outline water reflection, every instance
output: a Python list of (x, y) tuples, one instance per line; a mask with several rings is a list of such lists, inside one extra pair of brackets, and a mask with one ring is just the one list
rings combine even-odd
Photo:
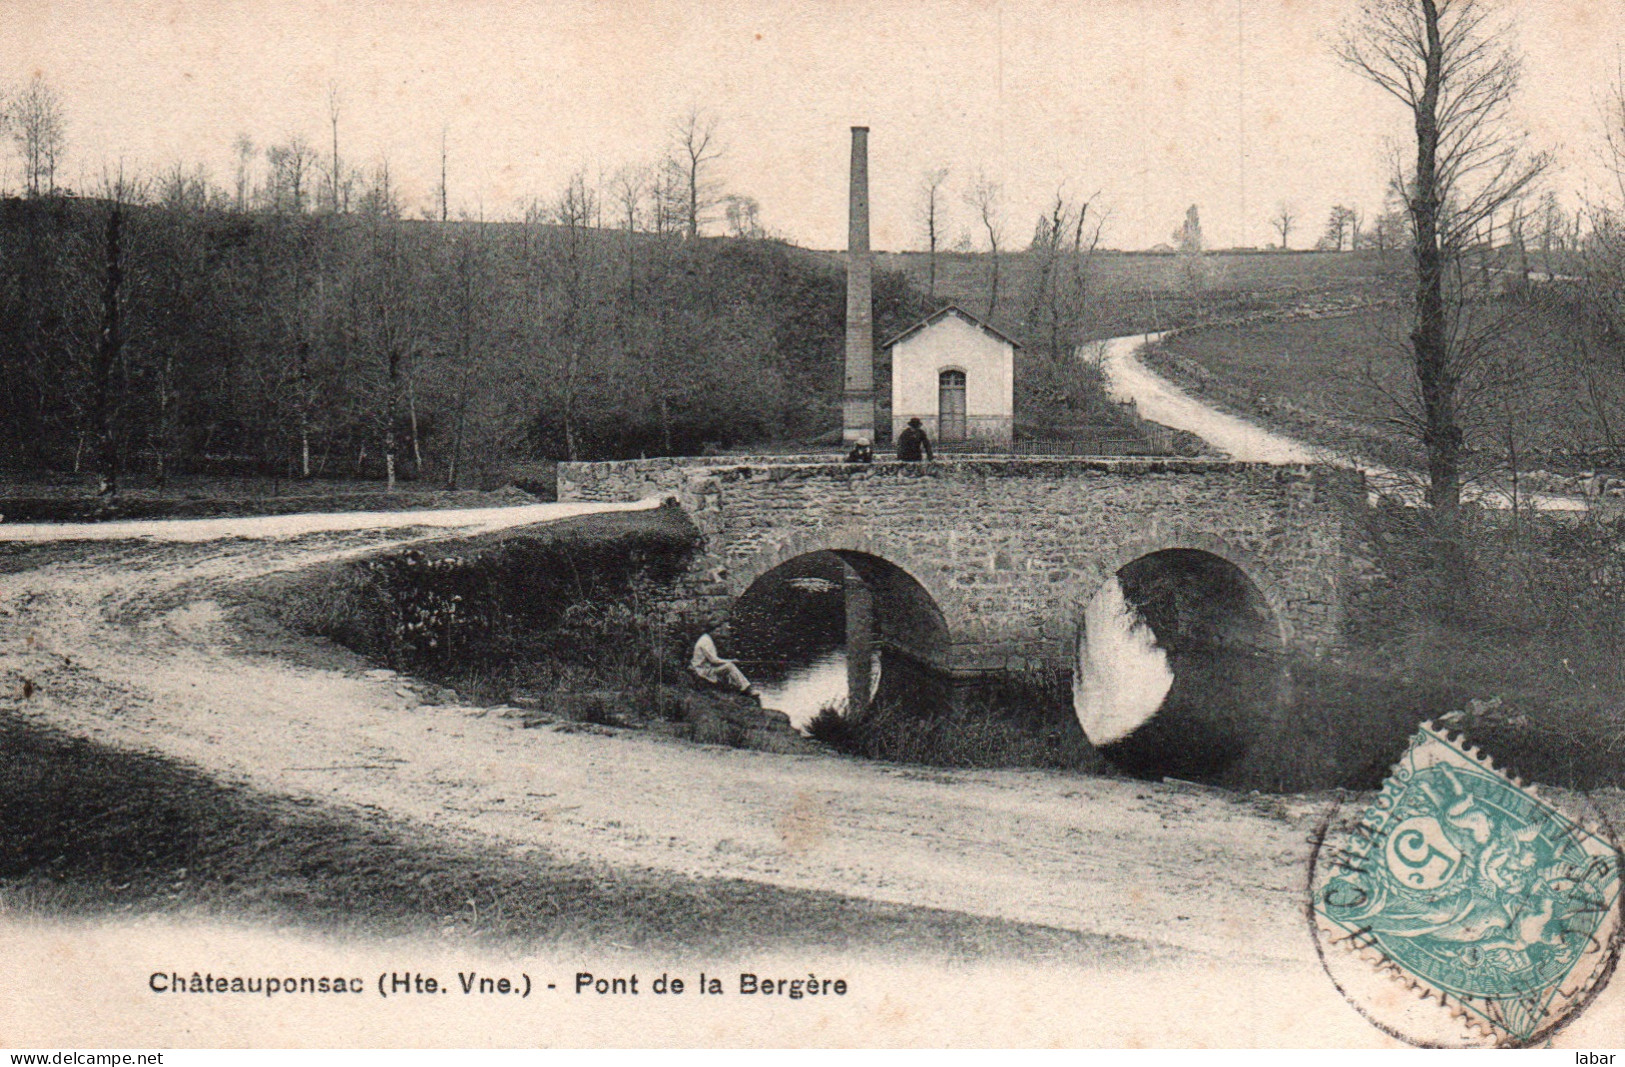
[(1253, 764), (1266, 757), (1285, 697), (1282, 656), (1272, 644), (1273, 622), (1259, 595), (1237, 568), (1217, 557), (1193, 550), (1170, 550), (1143, 557), (1106, 582), (1088, 606), (1074, 690), (1076, 715), (1088, 738), (1117, 766), (1136, 775), (1230, 784), (1247, 777)]
[[(786, 712), (794, 726), (801, 730), (827, 705), (845, 710), (849, 700), (848, 593), (856, 584), (859, 595), (865, 591), (855, 573), (833, 552), (814, 552), (788, 562), (758, 579), (735, 606), (730, 622), (733, 633), (731, 657), (736, 658), (757, 689), (765, 707)], [(882, 657), (871, 632), (857, 644), (870, 650), (869, 699), (878, 691), (883, 671)], [(865, 612), (859, 621), (872, 627), (872, 618)]]
[[(763, 663), (752, 677), (764, 707), (783, 712), (789, 716), (792, 725), (801, 731), (825, 707), (846, 708), (849, 696), (848, 662), (846, 648), (838, 647), (820, 654), (805, 663), (789, 660), (773, 663)], [(872, 671), (871, 700), (879, 688), (882, 671), (882, 655), (878, 649), (872, 653)]]
[(1175, 680), (1166, 653), (1143, 618), (1125, 598), (1120, 582), (1114, 576), (1103, 585), (1085, 609), (1085, 634), (1074, 682), (1075, 708), (1084, 734), (1099, 748), (1125, 739), (1156, 715)]

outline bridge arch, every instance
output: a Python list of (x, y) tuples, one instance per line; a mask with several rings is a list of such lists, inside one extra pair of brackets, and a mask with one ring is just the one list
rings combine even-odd
[(943, 663), (951, 645), (947, 615), (932, 593), (907, 567), (876, 552), (871, 538), (787, 538), (764, 548), (743, 568), (729, 575), (729, 585), (737, 591), (727, 606), (734, 652), (749, 675), (758, 679), (764, 705), (786, 712), (796, 726), (805, 726), (821, 708), (878, 696), (885, 681), (890, 688), (936, 684), (932, 671)]
[(1268, 578), (1267, 570), (1245, 552), (1215, 536), (1185, 531), (1127, 542), (1102, 557), (1104, 574), (1079, 608), (1074, 706), (1084, 732), (1106, 757), (1126, 771), (1153, 778), (1168, 776), (1220, 784), (1242, 780), (1276, 735), (1290, 695), (1290, 678), (1284, 659), (1291, 637), (1283, 599)]
[(902, 544), (859, 527), (839, 527), (832, 529), (808, 532), (793, 531), (774, 539), (759, 548), (742, 562), (729, 566), (725, 578), (730, 597), (738, 598), (759, 578), (790, 560), (815, 552), (827, 551), (855, 558), (872, 558), (897, 569), (928, 594), (940, 614), (952, 618), (960, 606), (958, 593), (942, 579), (944, 567)]
[(953, 604), (943, 605), (944, 593), (940, 587), (934, 589), (923, 563), (860, 532), (848, 532), (844, 535), (784, 538), (758, 552), (743, 569), (729, 571), (730, 615), (758, 583), (774, 573), (824, 555), (840, 560), (862, 583), (872, 601), (865, 610), (871, 612), (872, 637), (924, 664), (939, 665), (951, 642), (949, 619)]
[(1253, 553), (1221, 537), (1204, 531), (1181, 527), (1170, 531), (1121, 542), (1099, 557), (1099, 571), (1091, 583), (1081, 589), (1075, 619), (1078, 639), (1083, 639), (1083, 614), (1089, 602), (1102, 584), (1139, 560), (1159, 553), (1185, 550), (1205, 553), (1231, 565), (1253, 587), (1268, 613), (1280, 648), (1291, 647), (1294, 638), (1287, 599), (1265, 563)]

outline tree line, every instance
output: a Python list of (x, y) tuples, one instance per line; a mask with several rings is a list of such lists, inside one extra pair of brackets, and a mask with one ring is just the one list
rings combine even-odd
[[(450, 485), (524, 458), (583, 459), (700, 452), (707, 447), (814, 435), (838, 425), (844, 278), (837, 267), (774, 240), (709, 238), (599, 226), (600, 194), (581, 174), (514, 224), (404, 220), (382, 175), (361, 191), (349, 214), (237, 213), (212, 204), (175, 207), (118, 184), (97, 198), (49, 196), (0, 200), (0, 361), (12, 386), (0, 400), (0, 447), (14, 468), (94, 472), (109, 493), (135, 472), (161, 480), (176, 471), (227, 468), (293, 477), (436, 478)], [(928, 309), (900, 276), (882, 272), (875, 281), (877, 330), (900, 329)]]
[[(324, 144), (296, 136), (264, 145), (238, 135), (229, 186), (216, 185), (203, 167), (178, 163), (140, 179), (105, 173), (95, 191), (67, 192), (57, 177), (67, 140), (66, 113), (53, 88), (39, 75), (0, 99), (0, 117), (21, 165), (21, 197), (0, 201), (0, 360), (14, 386), (0, 402), (0, 448), (15, 469), (94, 472), (108, 494), (136, 473), (162, 481), (177, 470), (226, 469), (290, 476), (432, 477), (453, 485), (526, 458), (580, 459), (687, 453), (742, 443), (817, 435), (837, 424), (844, 282), (835, 266), (767, 237), (755, 199), (723, 189), (716, 164), (725, 156), (716, 118), (696, 109), (673, 121), (663, 156), (595, 177), (578, 170), (555, 195), (530, 199), (515, 221), (487, 222), (450, 210), (452, 166), (443, 129), (434, 204), (411, 219), (387, 160), (356, 167), (343, 151), (343, 100), (330, 86)], [(929, 309), (901, 276), (876, 278), (876, 328), (900, 328)], [(733, 240), (707, 237), (721, 223)]]

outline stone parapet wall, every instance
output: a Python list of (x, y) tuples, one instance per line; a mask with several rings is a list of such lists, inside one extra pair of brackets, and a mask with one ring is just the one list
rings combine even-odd
[(660, 457), (636, 460), (557, 463), (556, 498), (562, 502), (634, 502), (653, 496), (680, 496), (690, 470), (702, 472), (713, 467), (741, 465), (819, 465), (840, 463), (842, 456), (833, 454), (798, 454), (775, 456)]

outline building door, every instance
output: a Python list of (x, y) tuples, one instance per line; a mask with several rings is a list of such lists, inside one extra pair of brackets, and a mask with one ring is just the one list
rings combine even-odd
[(963, 371), (950, 369), (942, 371), (939, 377), (939, 408), (938, 431), (940, 441), (944, 443), (962, 442), (967, 436), (966, 398), (966, 376)]

